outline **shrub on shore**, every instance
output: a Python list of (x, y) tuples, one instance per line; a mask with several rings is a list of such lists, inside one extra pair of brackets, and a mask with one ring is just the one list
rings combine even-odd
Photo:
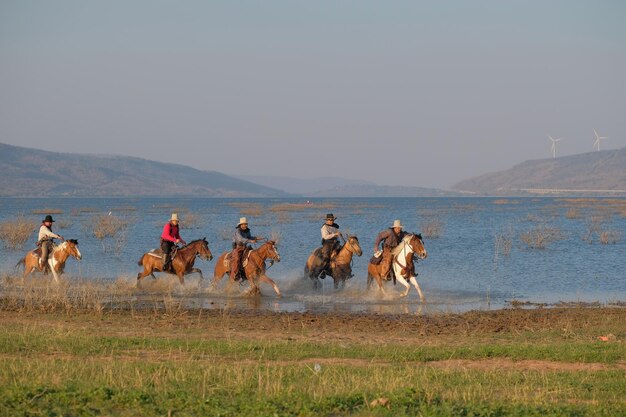
[(0, 240), (2, 240), (5, 246), (10, 249), (21, 249), (37, 228), (37, 223), (26, 218), (22, 215), (19, 215), (12, 219), (6, 220), (0, 223)]

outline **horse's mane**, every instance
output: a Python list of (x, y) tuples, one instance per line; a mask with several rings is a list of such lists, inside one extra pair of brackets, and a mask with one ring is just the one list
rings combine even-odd
[(187, 247), (197, 242), (202, 241), (206, 241), (206, 238), (201, 238), (203, 239), (196, 239), (191, 241), (181, 248), (182, 249)]
[(412, 238), (416, 234), (412, 233), (408, 233), (408, 231), (405, 236), (404, 236), (399, 244), (394, 248), (393, 248), (391, 252), (393, 256), (395, 256), (399, 254), (404, 248)]

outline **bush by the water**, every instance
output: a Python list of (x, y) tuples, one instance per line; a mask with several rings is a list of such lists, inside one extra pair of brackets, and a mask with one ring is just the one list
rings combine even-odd
[(544, 249), (552, 242), (563, 239), (563, 235), (559, 228), (542, 225), (539, 225), (532, 229), (521, 234), (521, 239), (529, 248), (536, 249)]
[(7, 220), (0, 223), (0, 238), (8, 249), (21, 249), (24, 245), (33, 234), (37, 227), (37, 223), (27, 219), (22, 215), (18, 215), (16, 218)]

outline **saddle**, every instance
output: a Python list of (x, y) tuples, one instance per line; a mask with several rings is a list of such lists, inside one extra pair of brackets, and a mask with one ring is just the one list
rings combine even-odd
[[(247, 246), (242, 255), (241, 269), (242, 268), (243, 269), (247, 266), (249, 257), (252, 250), (252, 248)], [(230, 271), (230, 262), (232, 254), (232, 251), (229, 251), (225, 256), (223, 262), (224, 267), (229, 271)]]
[[(156, 257), (161, 258), (163, 254), (163, 250), (160, 248), (154, 248), (149, 251), (148, 254)], [(175, 258), (179, 249), (178, 246), (174, 246), (173, 248), (170, 256), (172, 260)]]
[[(38, 246), (38, 247), (32, 250), (31, 249), (31, 253), (37, 257), (41, 257), (42, 250), (41, 246)], [(53, 243), (52, 248), (55, 248), (57, 245)], [(51, 250), (49, 253), (49, 257), (52, 253), (52, 252)]]

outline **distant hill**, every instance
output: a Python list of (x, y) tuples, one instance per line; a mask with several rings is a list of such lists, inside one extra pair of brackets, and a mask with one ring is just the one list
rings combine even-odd
[(282, 191), (256, 184), (213, 171), (202, 171), (186, 166), (152, 161), (133, 157), (72, 154), (51, 152), (14, 146), (0, 143), (0, 196), (55, 196), (62, 195), (85, 196), (190, 196), (227, 197), (284, 197), (290, 195)]
[(370, 181), (343, 178), (339, 177), (322, 177), (305, 179), (277, 176), (241, 176), (240, 178), (295, 194), (308, 197), (413, 197), (424, 197), (443, 196), (462, 195), (455, 192), (429, 188), (402, 186), (391, 186), (379, 185)]
[(349, 179), (337, 177), (323, 177), (303, 179), (281, 176), (237, 176), (237, 178), (263, 185), (269, 187), (279, 189), (289, 193), (301, 195), (311, 195), (317, 192), (335, 187), (352, 186), (368, 186), (377, 185), (369, 181)]
[(483, 195), (565, 194), (604, 195), (626, 194), (626, 147), (615, 150), (608, 150), (563, 157), (528, 161), (519, 164), (508, 170), (483, 175), (459, 182), (451, 188), (456, 191)]
[(309, 195), (312, 197), (432, 197), (457, 196), (462, 194), (456, 192), (437, 189), (417, 187), (401, 186), (362, 185), (345, 185), (335, 187), (328, 189), (319, 191)]

